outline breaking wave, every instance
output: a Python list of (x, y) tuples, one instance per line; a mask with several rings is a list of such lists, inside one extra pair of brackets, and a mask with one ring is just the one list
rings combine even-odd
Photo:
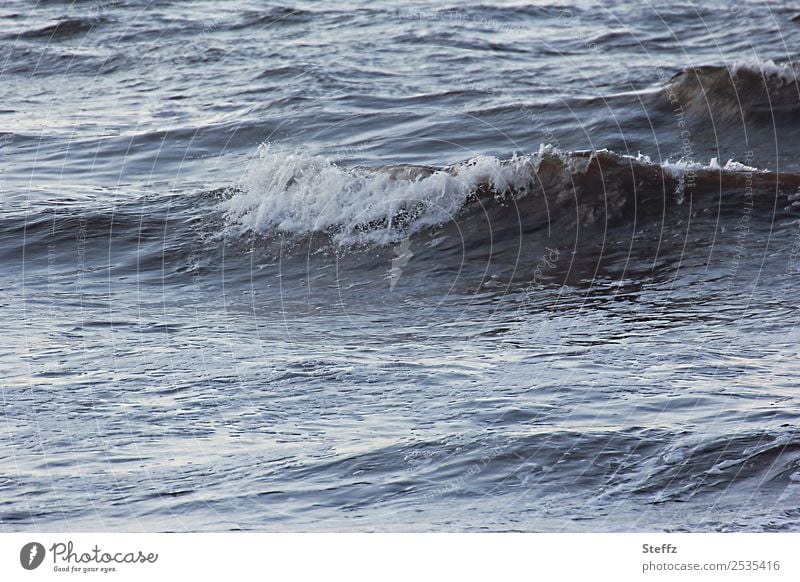
[(776, 172), (755, 168), (731, 159), (721, 164), (715, 157), (705, 164), (683, 160), (655, 162), (645, 155), (625, 156), (606, 150), (563, 152), (544, 144), (535, 154), (517, 155), (505, 160), (483, 155), (448, 167), (413, 166), (405, 165), (346, 169), (325, 158), (301, 153), (284, 153), (262, 145), (259, 156), (231, 196), (220, 203), (229, 232), (248, 232), (267, 235), (274, 233), (301, 235), (327, 233), (339, 244), (366, 243), (386, 244), (420, 231), (458, 219), (472, 204), (480, 208), (487, 199), (504, 204), (537, 206), (550, 222), (572, 215), (578, 224), (617, 223), (684, 204), (687, 197), (717, 196), (734, 189), (770, 207), (779, 201), (790, 205), (800, 185), (800, 174)]

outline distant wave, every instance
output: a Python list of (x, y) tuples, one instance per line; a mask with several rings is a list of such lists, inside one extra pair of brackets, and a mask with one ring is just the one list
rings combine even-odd
[(800, 90), (797, 67), (790, 64), (777, 64), (772, 61), (738, 61), (728, 66), (704, 66), (687, 68), (672, 77), (666, 88), (667, 96), (678, 103), (688, 115), (698, 117), (711, 117), (718, 123), (736, 123), (774, 120), (778, 122), (789, 115), (796, 115), (800, 110)]
[(18, 33), (18, 38), (27, 39), (43, 39), (50, 42), (63, 39), (68, 39), (87, 33), (104, 22), (103, 18), (91, 17), (82, 17), (80, 18), (63, 18), (43, 26), (22, 31)]

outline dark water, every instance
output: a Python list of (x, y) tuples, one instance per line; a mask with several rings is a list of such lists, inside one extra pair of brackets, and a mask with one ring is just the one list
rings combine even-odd
[(525, 3), (237, 2), (0, 2), (0, 416), (0, 527), (4, 531), (392, 530), (455, 531), (800, 530), (800, 411), (797, 301), (800, 246), (800, 93), (793, 61), (800, 37), (797, 12), (779, 2)]

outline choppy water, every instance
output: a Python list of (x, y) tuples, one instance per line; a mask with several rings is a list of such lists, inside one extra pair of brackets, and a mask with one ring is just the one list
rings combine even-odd
[(439, 531), (799, 530), (800, 526), (800, 411), (797, 302), (800, 244), (800, 93), (793, 61), (800, 37), (797, 13), (780, 2), (552, 3), (225, 2), (119, 2), (0, 2), (0, 416), (0, 527), (4, 531), (392, 530)]

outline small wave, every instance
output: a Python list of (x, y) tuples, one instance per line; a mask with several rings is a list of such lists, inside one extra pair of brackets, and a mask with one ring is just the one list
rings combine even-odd
[(102, 19), (94, 18), (65, 18), (48, 25), (38, 28), (27, 30), (19, 34), (19, 38), (32, 39), (39, 39), (41, 38), (50, 40), (65, 39), (88, 33), (94, 28), (102, 23)]
[(567, 18), (584, 12), (584, 10), (571, 4), (542, 6), (537, 6), (526, 3), (522, 3), (500, 6), (484, 3), (469, 6), (456, 5), (448, 7), (401, 11), (399, 14), (406, 19), (433, 20), (450, 21), (456, 23), (473, 23), (495, 28), (500, 24), (510, 23), (515, 24), (526, 18)]
[(657, 503), (673, 500), (682, 500), (699, 494), (728, 489), (736, 483), (742, 483), (749, 479), (757, 481), (759, 488), (784, 487), (791, 484), (793, 473), (796, 469), (799, 449), (797, 436), (793, 431), (785, 432), (762, 432), (728, 435), (698, 443), (683, 443), (678, 447), (670, 447), (663, 455), (660, 463), (652, 463), (640, 474), (643, 482), (636, 488), (636, 492), (653, 494), (652, 502)]
[(242, 18), (238, 23), (230, 28), (234, 30), (242, 28), (269, 26), (276, 26), (310, 22), (315, 17), (315, 13), (307, 10), (285, 6), (272, 6), (263, 11), (253, 11), (245, 13)]
[(82, 75), (94, 76), (99, 75), (107, 75), (130, 66), (133, 60), (133, 56), (113, 52), (113, 49), (100, 48), (84, 49), (61, 45), (49, 44), (45, 46), (32, 48), (24, 46), (20, 43), (8, 48), (8, 57), (5, 62), (0, 65), (0, 72), (7, 75), (16, 74), (41, 77), (45, 76)]

